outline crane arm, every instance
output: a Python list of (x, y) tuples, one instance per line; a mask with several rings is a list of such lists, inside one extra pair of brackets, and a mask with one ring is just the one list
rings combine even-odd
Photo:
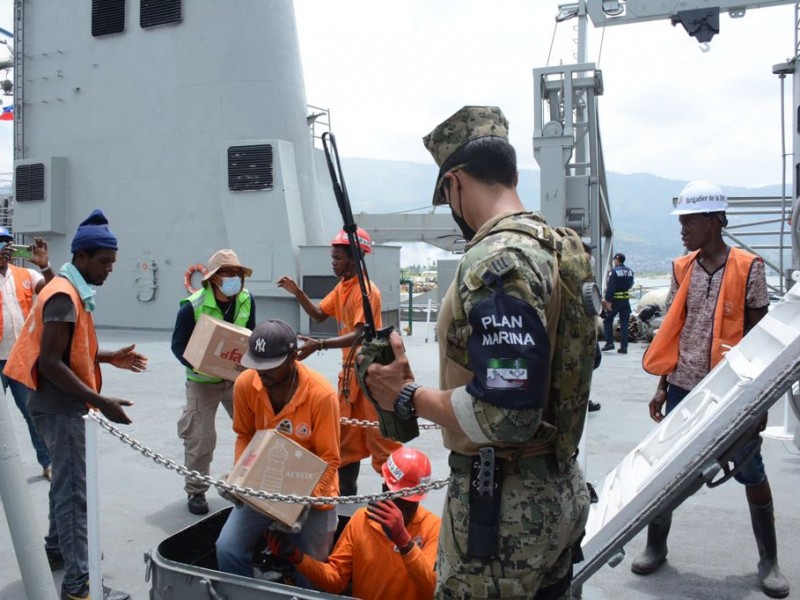
[(750, 8), (763, 8), (781, 5), (793, 4), (795, 0), (664, 0), (656, 3), (651, 0), (587, 0), (587, 11), (594, 25), (599, 27), (603, 26), (666, 19), (676, 20), (681, 12), (701, 10), (721, 12), (725, 11), (736, 17), (743, 16), (746, 10)]

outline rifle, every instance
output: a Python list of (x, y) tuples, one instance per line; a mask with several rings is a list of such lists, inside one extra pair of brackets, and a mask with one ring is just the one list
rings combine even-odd
[(357, 225), (354, 220), (341, 166), (335, 136), (329, 132), (322, 134), (322, 142), (335, 197), (343, 220), (343, 228), (346, 233), (355, 265), (355, 269), (361, 295), (362, 306), (366, 321), (363, 328), (363, 339), (359, 354), (361, 361), (356, 367), (357, 380), (367, 399), (375, 406), (379, 420), (379, 427), (381, 435), (387, 438), (402, 442), (410, 441), (420, 434), (416, 416), (410, 419), (399, 418), (395, 413), (382, 409), (369, 392), (366, 382), (368, 367), (374, 362), (385, 365), (391, 363), (395, 358), (390, 345), (389, 337), (393, 329), (391, 325), (376, 331), (374, 315), (369, 301), (369, 289), (371, 285), (368, 278), (364, 256), (358, 243), (357, 234)]

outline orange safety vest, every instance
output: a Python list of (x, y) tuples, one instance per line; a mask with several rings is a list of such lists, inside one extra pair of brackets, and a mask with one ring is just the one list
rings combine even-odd
[[(11, 274), (14, 280), (16, 297), (24, 318), (28, 318), (33, 302), (34, 291), (32, 280), (30, 273), (28, 269), (9, 264), (7, 273)], [(2, 339), (3, 318), (2, 311), (0, 311), (0, 339)]]
[(31, 389), (38, 389), (38, 362), (40, 354), (43, 325), (43, 310), (46, 303), (54, 294), (65, 293), (69, 295), (76, 309), (76, 318), (70, 350), (70, 367), (79, 379), (94, 391), (99, 393), (102, 381), (99, 365), (97, 361), (98, 344), (92, 315), (84, 309), (83, 303), (75, 287), (65, 277), (55, 277), (41, 291), (9, 356), (3, 373), (9, 377), (24, 384)]
[[(724, 351), (738, 343), (744, 336), (747, 284), (752, 263), (759, 258), (738, 248), (731, 247), (725, 264), (715, 308), (709, 368), (713, 369), (722, 359)], [(643, 367), (649, 373), (655, 375), (666, 375), (673, 372), (678, 362), (680, 335), (686, 320), (686, 301), (690, 284), (692, 271), (699, 251), (695, 251), (673, 261), (673, 273), (679, 288), (663, 322), (652, 342), (643, 356)]]

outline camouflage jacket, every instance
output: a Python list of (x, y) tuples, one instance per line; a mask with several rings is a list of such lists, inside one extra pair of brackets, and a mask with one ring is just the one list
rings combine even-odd
[[(532, 438), (532, 433), (553, 428), (542, 421), (545, 407), (540, 404), (519, 409), (499, 406), (474, 395), (476, 374), (503, 357), (476, 356), (474, 328), (470, 321), (471, 312), (501, 287), (506, 294), (532, 308), (529, 312), (540, 324), (544, 343), (538, 344), (548, 352), (535, 359), (541, 363), (538, 369), (528, 369), (528, 373), (539, 373), (538, 377), (529, 378), (526, 384), (531, 393), (546, 399), (549, 388), (549, 373), (560, 308), (560, 295), (556, 254), (530, 235), (506, 230), (510, 221), (524, 220), (533, 227), (547, 227), (540, 215), (528, 212), (506, 212), (486, 223), (477, 233), (459, 265), (456, 276), (441, 309), (437, 326), (440, 343), (440, 383), (443, 390), (455, 388), (452, 398), (453, 408), (465, 434), (444, 430), (444, 445), (455, 452), (472, 455), (481, 447), (491, 445), (497, 449), (498, 456), (529, 455), (549, 452), (546, 430), (542, 442)], [(488, 345), (485, 352), (491, 353), (495, 347)], [(504, 315), (496, 315), (497, 320), (502, 320)], [(491, 288), (486, 281), (495, 282)]]

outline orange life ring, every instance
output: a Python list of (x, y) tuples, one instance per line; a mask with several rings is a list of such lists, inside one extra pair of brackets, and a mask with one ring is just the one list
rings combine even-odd
[(188, 293), (193, 293), (197, 291), (197, 289), (192, 287), (191, 279), (194, 274), (198, 272), (204, 277), (207, 275), (207, 270), (205, 266), (201, 263), (197, 263), (188, 267), (184, 274), (184, 286)]

